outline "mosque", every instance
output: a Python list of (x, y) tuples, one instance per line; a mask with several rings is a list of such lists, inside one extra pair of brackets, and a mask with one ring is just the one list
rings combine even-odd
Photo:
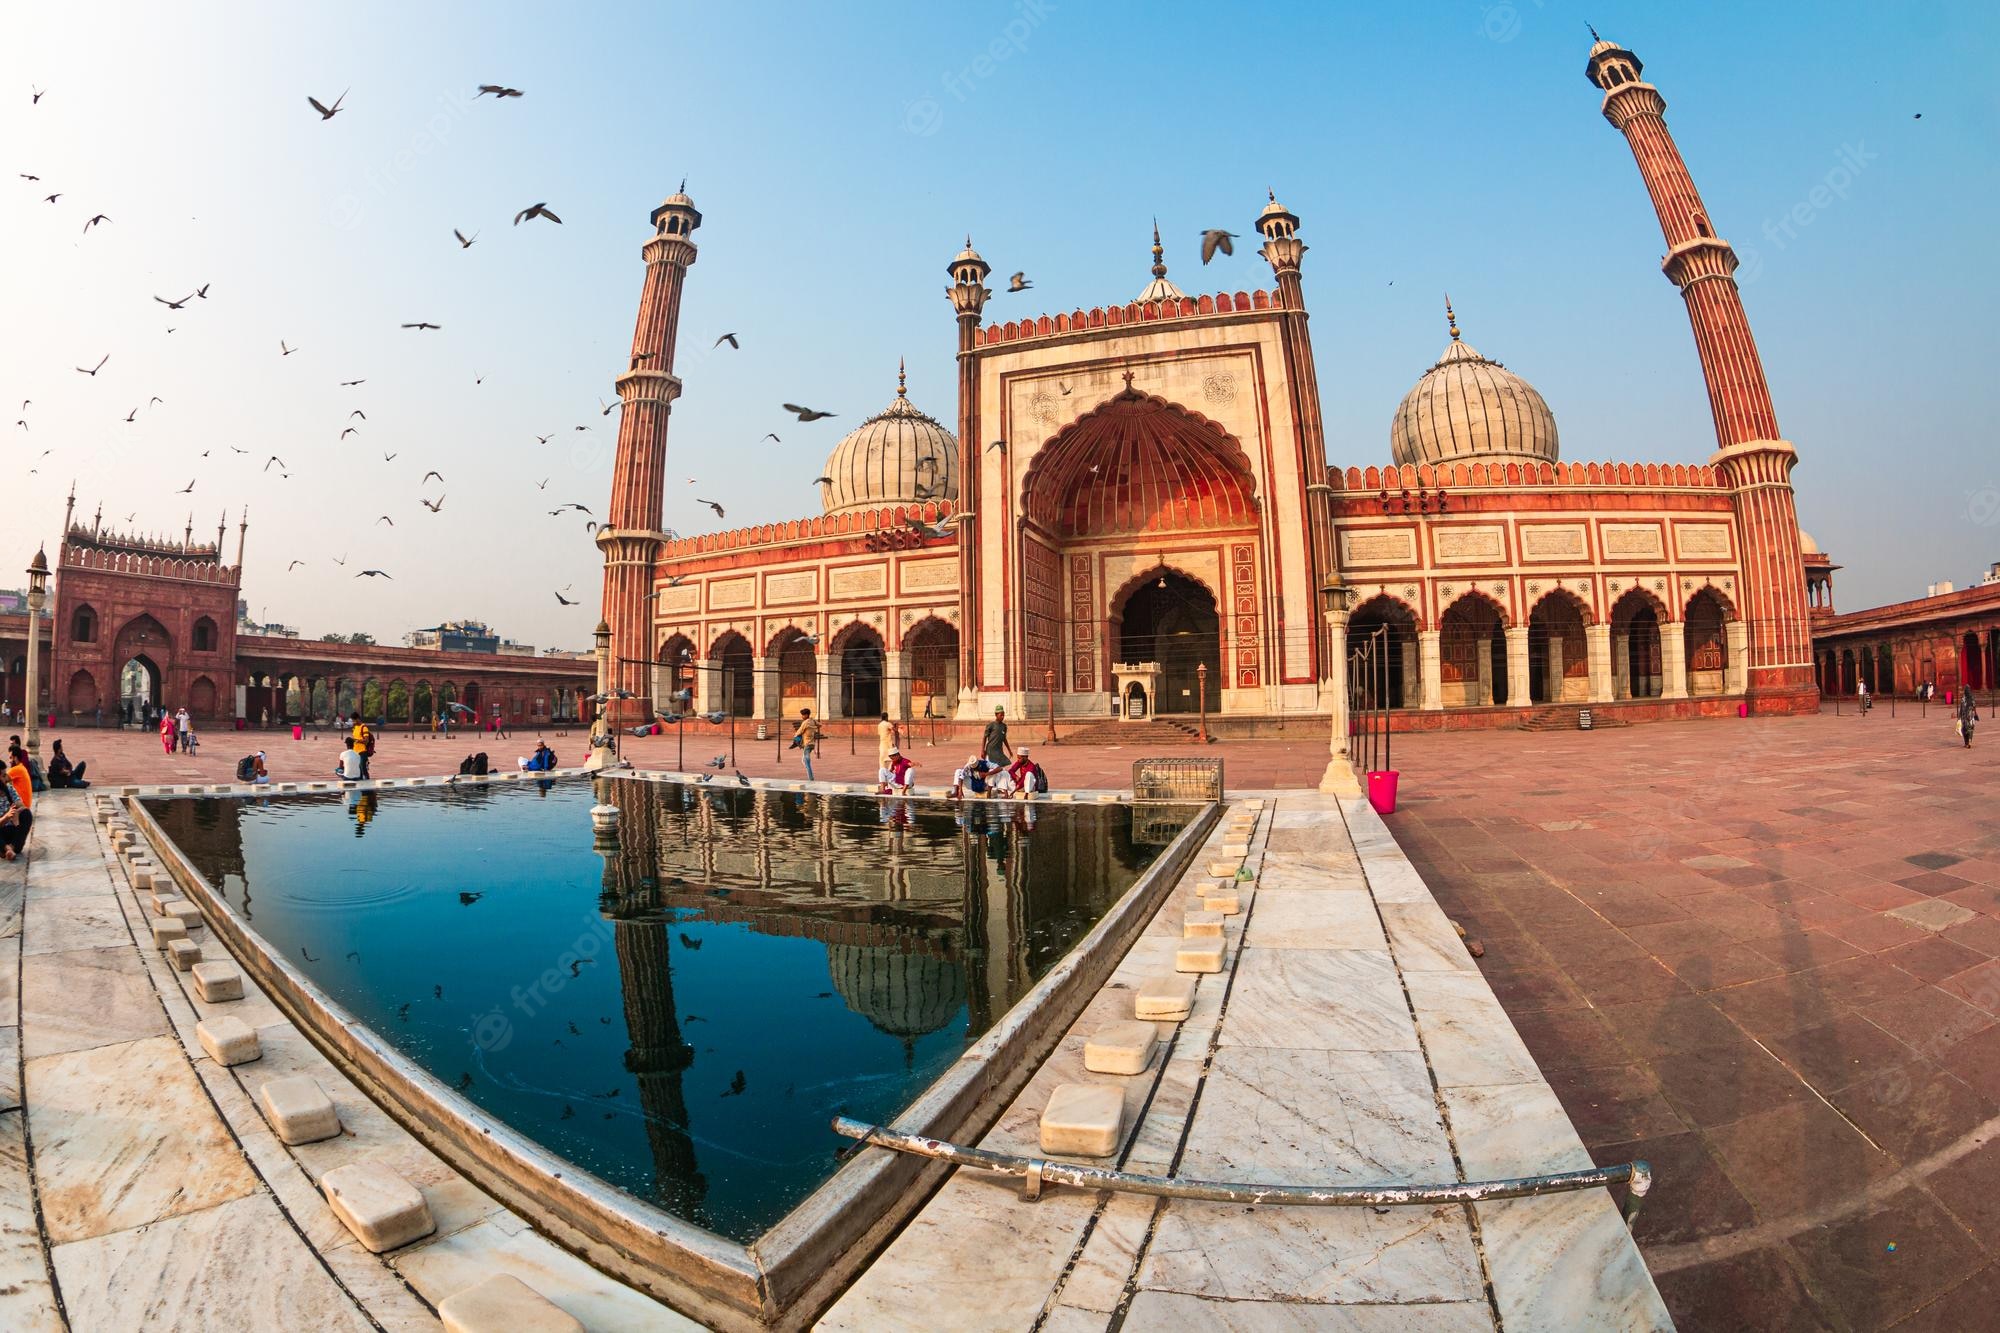
[(1254, 220), (1272, 281), (1260, 290), (1190, 295), (1170, 279), (1156, 231), (1150, 280), (1130, 301), (997, 323), (984, 321), (990, 267), (970, 243), (947, 264), (959, 372), (950, 424), (913, 403), (901, 373), (887, 405), (840, 441), (825, 464), (819, 515), (686, 537), (662, 532), (663, 487), (679, 307), (702, 215), (683, 191), (655, 208), (631, 361), (616, 383), (624, 405), (607, 527), (599, 690), (629, 692), (628, 718), (672, 710), (684, 689), (696, 709), (771, 720), (809, 706), (823, 717), (1050, 718), (1072, 730), (1201, 716), (1240, 734), (1344, 707), (1351, 659), (1365, 674), (1365, 700), (1407, 727), (1523, 725), (1544, 709), (1645, 718), (1816, 710), (1807, 567), (1789, 478), (1797, 453), (1782, 437), (1734, 276), (1737, 257), (1715, 230), (1663, 118), (1665, 101), (1630, 50), (1598, 40), (1585, 68), (1608, 121), (1626, 137), (1665, 234), (1664, 274), (1683, 295), (1711, 402), (1716, 444), (1704, 457), (1668, 462), (1565, 462), (1554, 412), (1527, 380), (1467, 342), (1447, 308), (1448, 342), (1390, 415), (1389, 452), (1326, 438), (1304, 298), (1302, 221), (1272, 195)]

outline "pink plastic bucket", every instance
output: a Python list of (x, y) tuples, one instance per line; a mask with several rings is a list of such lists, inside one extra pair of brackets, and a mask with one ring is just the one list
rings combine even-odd
[(1385, 816), (1395, 813), (1400, 773), (1395, 770), (1368, 771), (1366, 778), (1368, 799), (1377, 813)]

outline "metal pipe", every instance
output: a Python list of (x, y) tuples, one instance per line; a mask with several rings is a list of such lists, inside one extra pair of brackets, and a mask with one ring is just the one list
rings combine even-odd
[(1641, 1160), (1578, 1171), (1485, 1181), (1432, 1185), (1321, 1186), (1199, 1181), (1130, 1173), (1114, 1169), (987, 1151), (837, 1116), (831, 1121), (834, 1132), (870, 1145), (996, 1173), (1023, 1177), (1025, 1198), (1036, 1198), (1044, 1184), (1053, 1183), (1189, 1200), (1297, 1206), (1385, 1206), (1469, 1203), (1544, 1195), (1626, 1183), (1630, 1191), (1622, 1211), (1629, 1227), (1653, 1181), (1650, 1166)]

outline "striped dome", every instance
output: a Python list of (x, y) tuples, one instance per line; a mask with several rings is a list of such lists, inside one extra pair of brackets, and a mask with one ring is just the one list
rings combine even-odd
[(908, 402), (904, 372), (899, 364), (898, 388), (890, 405), (845, 436), (828, 457), (823, 473), (827, 480), (821, 483), (823, 511), (828, 515), (958, 498), (958, 442), (951, 432)]
[(967, 1001), (965, 969), (957, 963), (916, 952), (905, 952), (892, 946), (833, 944), (826, 948), (832, 982), (850, 1009), (887, 1035), (911, 1039), (939, 1030), (954, 1018)]
[(1450, 329), (1451, 341), (1440, 360), (1414, 385), (1397, 410), (1390, 429), (1393, 461), (1398, 464), (1426, 464), (1465, 460), (1534, 463), (1558, 461), (1559, 445), (1556, 421), (1542, 396), (1524, 380), (1463, 342), (1453, 319)]

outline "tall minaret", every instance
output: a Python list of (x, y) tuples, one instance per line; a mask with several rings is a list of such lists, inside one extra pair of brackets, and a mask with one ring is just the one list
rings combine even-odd
[(1735, 493), (1735, 525), (1742, 568), (1737, 610), (1748, 628), (1748, 689), (1760, 711), (1787, 712), (1817, 710), (1802, 552), (1790, 475), (1797, 451), (1779, 436), (1770, 394), (1734, 276), (1738, 261), (1732, 247), (1717, 234), (1664, 120), (1665, 101), (1655, 86), (1641, 81), (1642, 66), (1636, 54), (1600, 39), (1592, 47), (1586, 69), (1588, 80), (1604, 91), (1602, 114), (1627, 138), (1669, 246), (1661, 267), (1685, 299), (1711, 404), (1719, 448), (1711, 460)]
[[(984, 304), (992, 294), (983, 284), (992, 269), (972, 247), (968, 234), (964, 250), (947, 266), (953, 282), (945, 291), (953, 306), (958, 326), (958, 434), (960, 451), (959, 492), (956, 516), (960, 552), (961, 648), (959, 716), (977, 717), (977, 695), (983, 682), (980, 605), (981, 551), (975, 526), (982, 503), (981, 471), (987, 459), (980, 416), (976, 349)], [(997, 455), (999, 467), (1006, 467), (1004, 450)]]
[(606, 563), (601, 615), (610, 628), (610, 690), (628, 689), (636, 698), (607, 708), (614, 722), (651, 719), (652, 593), (658, 556), (665, 539), (662, 531), (664, 470), (670, 405), (681, 391), (681, 382), (671, 373), (685, 274), (698, 253), (690, 236), (702, 219), (682, 187), (650, 214), (655, 232), (642, 248), (646, 271), (628, 368), (615, 382), (623, 407), (606, 522), (596, 538)]

